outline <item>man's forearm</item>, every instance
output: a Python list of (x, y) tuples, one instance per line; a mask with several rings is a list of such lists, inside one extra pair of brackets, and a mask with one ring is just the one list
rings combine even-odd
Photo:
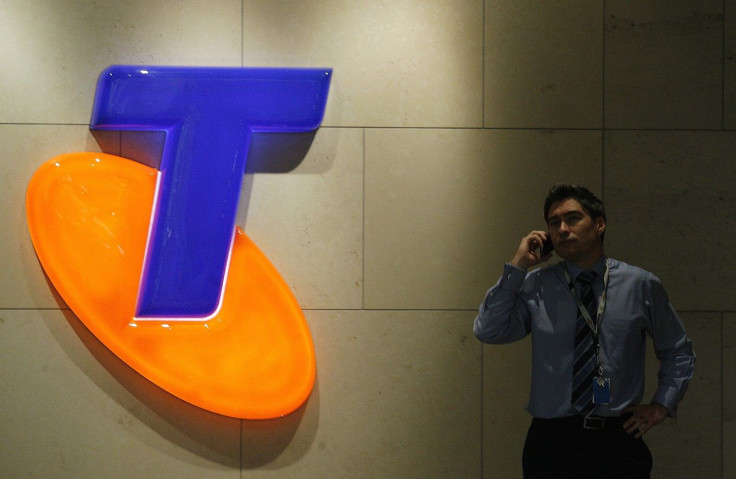
[(479, 340), (488, 343), (507, 343), (520, 339), (528, 334), (523, 303), (518, 300), (518, 293), (525, 275), (524, 271), (508, 264), (504, 267), (504, 274), (499, 280), (488, 292), (474, 321), (474, 333)]

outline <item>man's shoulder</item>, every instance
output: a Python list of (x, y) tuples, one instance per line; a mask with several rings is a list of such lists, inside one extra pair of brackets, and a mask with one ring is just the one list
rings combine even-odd
[(611, 274), (624, 275), (631, 278), (635, 278), (648, 281), (655, 281), (659, 282), (659, 278), (651, 272), (641, 267), (630, 264), (623, 261), (611, 258), (608, 258), (608, 263), (611, 273)]
[(560, 263), (546, 264), (527, 272), (520, 291), (524, 294), (528, 294), (537, 295), (546, 290), (556, 285), (562, 286), (566, 284), (565, 281), (563, 262)]
[(555, 277), (560, 277), (564, 278), (564, 260), (556, 263), (547, 264), (531, 271), (527, 274), (527, 278), (532, 277), (538, 279), (547, 279)]

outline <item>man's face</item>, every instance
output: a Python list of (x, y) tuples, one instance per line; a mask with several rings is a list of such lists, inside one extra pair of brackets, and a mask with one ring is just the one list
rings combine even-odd
[(596, 260), (602, 253), (602, 247), (601, 236), (605, 229), (605, 221), (602, 216), (593, 220), (576, 199), (568, 199), (552, 204), (548, 214), (548, 230), (555, 249), (556, 254), (562, 258), (575, 262), (580, 261)]

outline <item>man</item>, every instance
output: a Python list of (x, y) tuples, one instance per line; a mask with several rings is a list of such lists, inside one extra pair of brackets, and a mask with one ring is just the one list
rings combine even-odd
[[(668, 417), (674, 417), (693, 373), (695, 357), (690, 340), (659, 279), (649, 272), (607, 257), (602, 249), (607, 217), (602, 202), (586, 188), (559, 183), (551, 189), (545, 201), (544, 216), (549, 231), (532, 231), (522, 239), (512, 260), (505, 265), (503, 276), (488, 292), (474, 323), (475, 337), (486, 343), (510, 343), (532, 334), (532, 383), (527, 411), (534, 416), (523, 447), (524, 478), (585, 478), (634, 479), (651, 477), (652, 457), (641, 437)], [(643, 403), (646, 335), (651, 337), (659, 362), (659, 383), (650, 403)], [(528, 272), (532, 268), (550, 259), (552, 255), (540, 249), (550, 239), (555, 252), (564, 261)]]

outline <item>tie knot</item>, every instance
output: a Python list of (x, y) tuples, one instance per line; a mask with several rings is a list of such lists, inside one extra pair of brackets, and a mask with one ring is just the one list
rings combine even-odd
[(578, 281), (583, 284), (587, 284), (590, 285), (594, 282), (597, 275), (595, 271), (594, 271), (585, 270), (578, 274), (577, 281)]

